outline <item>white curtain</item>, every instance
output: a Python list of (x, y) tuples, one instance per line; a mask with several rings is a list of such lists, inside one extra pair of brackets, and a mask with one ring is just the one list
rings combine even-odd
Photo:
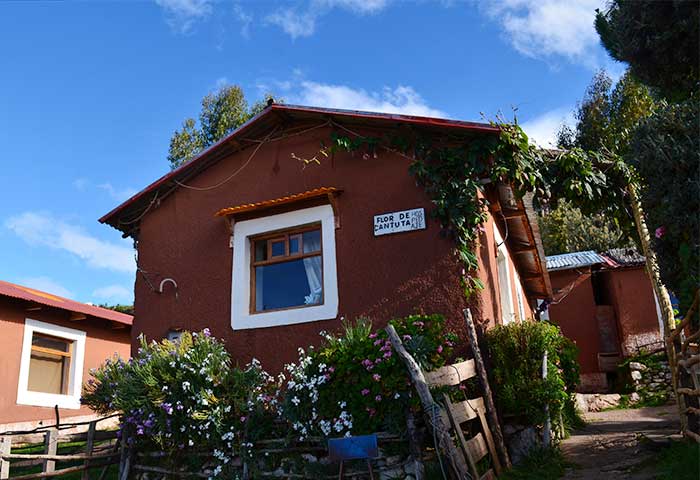
[[(305, 305), (321, 304), (322, 292), (322, 256), (315, 256), (303, 259), (310, 294), (305, 297)], [(320, 251), (321, 245), (320, 234), (318, 238), (304, 238), (303, 245), (304, 254), (316, 251)], [(312, 237), (310, 235), (306, 237)]]

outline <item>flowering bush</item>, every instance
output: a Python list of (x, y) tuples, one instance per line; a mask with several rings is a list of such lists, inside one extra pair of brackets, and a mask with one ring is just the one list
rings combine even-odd
[(234, 455), (249, 456), (252, 443), (270, 427), (270, 410), (274, 407), (273, 380), (255, 360), (243, 369), (231, 368), (231, 360), (222, 343), (211, 337), (206, 329), (200, 333), (184, 333), (176, 343), (166, 340), (159, 343), (146, 344), (142, 337), (138, 355), (126, 363), (119, 359), (109, 360), (92, 374), (93, 378), (84, 386), (83, 402), (100, 413), (123, 412), (121, 430), (129, 433), (128, 442), (135, 447), (154, 446), (172, 456), (184, 458), (183, 453), (189, 449), (205, 447), (214, 453), (218, 464), (212, 467), (215, 475), (226, 471), (226, 466)]
[[(346, 324), (340, 336), (322, 333), (326, 342), (318, 349), (300, 350), (299, 362), (287, 366), (288, 379), (282, 407), (282, 416), (289, 422), (297, 436), (301, 438), (311, 435), (335, 436), (384, 431), (403, 432), (407, 408), (418, 408), (418, 402), (411, 394), (412, 389), (405, 365), (396, 357), (385, 330), (373, 332), (369, 320), (360, 319), (353, 325)], [(438, 315), (416, 315), (391, 322), (407, 348), (426, 369), (433, 369), (444, 365), (451, 354), (456, 338), (454, 334), (444, 332), (444, 319)]]

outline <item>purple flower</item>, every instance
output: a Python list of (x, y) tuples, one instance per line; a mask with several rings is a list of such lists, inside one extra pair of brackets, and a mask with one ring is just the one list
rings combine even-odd
[(208, 328), (204, 328), (202, 332), (202, 334), (206, 337), (210, 337), (211, 335), (210, 329)]
[(659, 226), (655, 231), (655, 235), (657, 239), (661, 239), (666, 233), (666, 229), (665, 226)]
[(161, 406), (165, 412), (169, 415), (172, 415), (173, 411), (173, 408), (171, 403), (165, 402), (161, 404)]
[(375, 396), (375, 401), (380, 402), (382, 400), (382, 396), (379, 394)]
[(137, 435), (144, 435), (144, 427), (142, 425), (138, 425), (140, 426), (137, 426), (137, 432), (136, 430)]
[(381, 339), (376, 339), (378, 340), (375, 340), (373, 344), (374, 346), (378, 346), (382, 344), (383, 343)]
[(421, 327), (423, 327), (425, 325), (424, 322), (420, 321), (416, 321), (415, 323), (414, 321), (414, 326)]
[(148, 419), (144, 422), (143, 426), (146, 428), (150, 428), (149, 429), (153, 426), (154, 422), (152, 420)]
[(246, 420), (246, 416), (241, 416), (240, 419), (241, 422), (245, 422)]
[(443, 346), (441, 345), (439, 345), (437, 349), (438, 354), (439, 353), (442, 353), (443, 351)]
[(371, 333), (369, 336), (370, 339), (373, 339), (377, 337), (379, 335), (376, 333)]
[(408, 335), (403, 335), (403, 340), (411, 340), (412, 338), (412, 336), (407, 334)]
[(374, 374), (373, 376), (373, 380), (378, 382), (379, 381), (381, 380), (381, 375), (379, 374)]
[(392, 351), (390, 350), (388, 351), (386, 351), (383, 356), (385, 357), (383, 358), (390, 358), (392, 355)]
[(366, 388), (362, 390), (361, 393), (364, 396), (368, 395), (370, 392), (370, 390)]

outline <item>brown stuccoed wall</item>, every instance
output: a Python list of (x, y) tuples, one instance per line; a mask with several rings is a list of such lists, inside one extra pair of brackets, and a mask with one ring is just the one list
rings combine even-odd
[[(156, 288), (163, 278), (173, 278), (177, 283), (177, 297), (170, 285), (162, 295), (154, 292), (143, 274), (137, 274), (133, 347), (140, 332), (150, 339), (163, 338), (169, 329), (178, 328), (195, 331), (208, 327), (214, 336), (222, 338), (236, 360), (243, 364), (255, 356), (272, 372), (296, 358), (297, 348), (320, 343), (319, 330), (334, 331), (341, 327), (340, 317), (352, 320), (364, 315), (370, 317), (377, 327), (383, 327), (390, 319), (418, 312), (444, 314), (451, 327), (465, 337), (462, 310), (466, 306), (459, 280), (461, 268), (454, 257), (454, 241), (441, 237), (439, 223), (428, 215), (433, 205), (408, 171), (410, 159), (380, 150), (377, 158), (362, 158), (361, 154), (338, 152), (329, 158), (319, 155), (320, 142), (329, 143), (331, 130), (319, 129), (304, 135), (262, 146), (248, 166), (223, 187), (203, 192), (180, 188), (142, 218), (138, 243), (139, 265)], [(220, 208), (272, 199), (313, 189), (323, 186), (338, 187), (344, 190), (337, 201), (341, 227), (335, 231), (339, 300), (339, 318), (287, 326), (233, 331), (230, 325), (232, 251), (229, 247), (229, 231), (225, 219), (213, 216)], [(482, 238), (481, 261), (485, 268), (480, 273), (488, 286), (481, 301), (475, 303), (476, 318), (494, 323), (498, 306), (493, 248), (492, 228), (489, 224)], [(373, 237), (373, 215), (417, 207), (424, 207), (427, 215), (427, 230)], [(219, 161), (188, 183), (200, 187), (216, 184), (242, 166), (252, 153), (250, 148)], [(292, 153), (304, 158), (317, 157), (322, 163), (305, 165), (291, 157)]]
[[(88, 379), (90, 369), (98, 367), (107, 358), (116, 353), (128, 360), (130, 351), (130, 328), (115, 330), (110, 327), (108, 321), (91, 318), (79, 321), (69, 321), (70, 312), (46, 307), (37, 311), (26, 311), (26, 302), (6, 297), (0, 297), (0, 371), (0, 424), (41, 420), (49, 420), (53, 423), (55, 416), (53, 408), (20, 405), (16, 404), (17, 396), (21, 353), (24, 331), (24, 320), (29, 318), (87, 332), (83, 373), (83, 382)], [(79, 409), (60, 409), (59, 413), (61, 420), (93, 413), (87, 406)]]

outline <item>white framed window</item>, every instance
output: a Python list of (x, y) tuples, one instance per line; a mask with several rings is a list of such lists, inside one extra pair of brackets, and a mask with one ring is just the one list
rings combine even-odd
[(494, 223), (494, 236), (497, 247), (497, 270), (499, 289), (500, 295), (499, 295), (501, 311), (502, 324), (507, 324), (514, 320), (515, 314), (513, 306), (513, 294), (511, 286), (511, 279), (509, 265), (507, 248), (495, 222)]
[(338, 298), (335, 244), (335, 222), (333, 208), (329, 205), (319, 206), (233, 223), (233, 255), (231, 309), (231, 325), (234, 330), (277, 326), (337, 318)]
[(68, 409), (79, 409), (82, 384), (82, 377), (86, 338), (86, 332), (26, 318), (25, 324), (20, 366), (17, 400), (18, 404), (49, 407), (57, 406)]

